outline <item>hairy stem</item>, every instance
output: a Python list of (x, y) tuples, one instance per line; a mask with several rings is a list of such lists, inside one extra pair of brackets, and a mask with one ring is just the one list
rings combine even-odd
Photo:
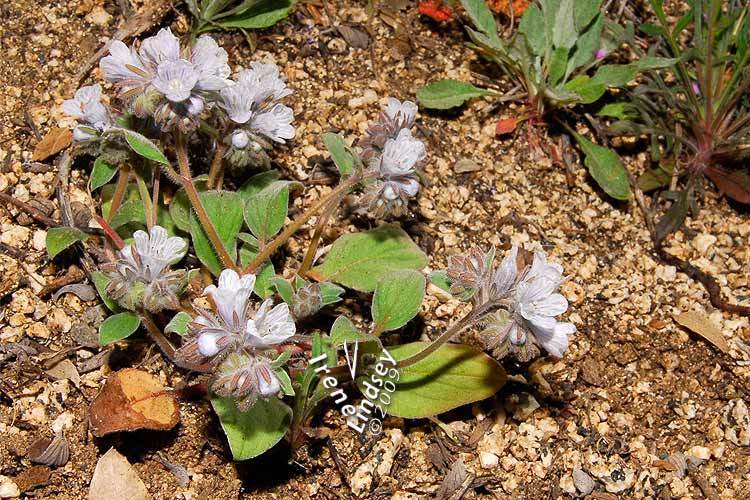
[(130, 167), (127, 165), (122, 165), (119, 171), (118, 178), (113, 195), (107, 221), (110, 222), (119, 209), (126, 193), (131, 171)]
[(426, 358), (435, 352), (443, 345), (449, 341), (453, 337), (475, 322), (490, 309), (494, 306), (494, 303), (489, 302), (476, 307), (465, 316), (455, 323), (446, 331), (436, 339), (427, 347), (421, 351), (409, 357), (399, 361), (396, 368), (404, 368), (410, 366)]
[(187, 153), (187, 147), (184, 135), (178, 131), (176, 138), (176, 150), (181, 182), (191, 204), (200, 222), (202, 227), (216, 252), (224, 268), (237, 270), (236, 264), (227, 251), (214, 225), (210, 219), (201, 201), (190, 172)]
[(152, 204), (151, 197), (143, 177), (140, 172), (136, 172), (135, 175), (137, 188), (138, 188), (139, 195), (144, 206), (144, 211), (146, 224), (149, 230), (157, 223), (154, 214), (154, 208)]
[(210, 366), (206, 365), (193, 365), (179, 361), (176, 356), (176, 349), (168, 339), (164, 335), (155, 323), (150, 313), (145, 311), (140, 311), (139, 315), (150, 337), (157, 345), (165, 356), (174, 364), (179, 367), (193, 371), (207, 373), (212, 371)]
[(158, 213), (160, 190), (160, 185), (161, 169), (157, 167), (153, 169), (153, 175), (152, 198), (152, 211), (153, 209), (152, 219), (156, 225), (158, 219)]
[(364, 179), (356, 175), (347, 179), (338, 186), (327, 195), (320, 199), (304, 213), (287, 226), (284, 230), (265, 246), (260, 251), (250, 264), (242, 272), (249, 273), (253, 272), (261, 265), (280, 247), (284, 244), (311, 218), (317, 213), (328, 205), (330, 201), (336, 199), (346, 193)]
[(227, 147), (222, 141), (218, 141), (214, 155), (209, 170), (207, 183), (208, 189), (217, 189), (218, 181), (222, 174), (223, 168), (223, 158), (226, 151)]
[(321, 214), (317, 220), (315, 230), (301, 265), (298, 271), (298, 275), (305, 276), (310, 269), (313, 263), (322, 235), (331, 217), (335, 212), (341, 200), (346, 193), (342, 193), (341, 195), (331, 201)]

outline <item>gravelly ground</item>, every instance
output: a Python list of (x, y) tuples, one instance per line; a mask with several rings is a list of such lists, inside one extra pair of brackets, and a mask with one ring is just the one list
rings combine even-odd
[[(572, 276), (563, 288), (572, 305), (569, 317), (579, 330), (565, 359), (540, 361), (536, 366), (549, 386), (509, 362), (512, 381), (493, 400), (440, 417), (457, 433), (475, 434), (476, 442), (456, 446), (432, 422), (389, 419), (384, 440), (362, 444), (343, 425), (334, 408), (327, 411), (322, 422), (334, 429), (332, 442), (345, 467), (350, 489), (334, 464), (329, 446), (313, 445), (289, 465), (283, 448), (251, 463), (234, 465), (206, 402), (182, 403), (183, 422), (174, 433), (139, 433), (97, 440), (86, 435), (86, 409), (109, 371), (106, 367), (83, 375), (79, 389), (66, 380), (52, 381), (34, 369), (34, 361), (6, 365), (0, 376), (0, 475), (17, 478), (30, 468), (25, 449), (40, 434), (63, 426), (72, 446), (69, 464), (52, 472), (48, 484), (29, 493), (39, 498), (84, 498), (98, 457), (114, 445), (132, 462), (154, 498), (332, 498), (352, 496), (387, 498), (430, 498), (439, 487), (446, 472), (434, 451), (441, 448), (449, 463), (459, 457), (477, 478), (464, 497), (551, 498), (577, 496), (572, 471), (581, 469), (594, 479), (597, 498), (696, 497), (745, 498), (750, 497), (750, 421), (746, 410), (750, 332), (749, 320), (711, 310), (703, 287), (652, 258), (648, 234), (634, 205), (614, 204), (593, 187), (581, 165), (576, 165), (574, 186), (569, 189), (564, 171), (544, 158), (532, 158), (524, 144), (495, 139), (493, 117), (485, 112), (487, 103), (479, 101), (454, 114), (421, 114), (418, 125), (430, 144), (425, 187), (405, 226), (431, 258), (430, 268), (441, 268), (449, 255), (476, 244), (506, 248), (513, 243), (547, 250)], [(271, 58), (283, 68), (295, 93), (290, 100), (297, 118), (298, 138), (278, 159), (290, 177), (306, 180), (324, 149), (319, 134), (334, 129), (356, 139), (388, 95), (411, 99), (418, 87), (438, 77), (472, 78), (470, 70), (483, 70), (463, 44), (458, 24), (444, 28), (414, 20), (416, 49), (403, 60), (394, 60), (394, 30), (379, 17), (372, 21), (375, 49), (349, 49), (336, 33), (301, 14), (263, 34), (253, 56), (241, 35), (221, 35), (220, 41), (236, 64)], [(10, 2), (2, 6), (0, 81), (0, 189), (24, 201), (53, 200), (55, 171), (33, 173), (28, 161), (37, 139), (29, 121), (43, 134), (60, 119), (58, 105), (73, 92), (72, 75), (115, 29), (122, 16), (114, 3), (87, 0), (68, 2)], [(101, 321), (94, 306), (68, 294), (56, 301), (36, 296), (44, 284), (63, 274), (74, 261), (49, 263), (44, 252), (44, 229), (9, 207), (0, 207), (0, 241), (12, 249), (0, 256), (0, 347), (29, 338), (54, 350), (72, 346)], [(750, 305), (750, 219), (711, 191), (699, 216), (669, 242), (669, 250), (719, 278), (724, 293)], [(460, 313), (461, 306), (430, 288), (421, 327), (409, 329), (407, 335), (434, 335)], [(730, 344), (727, 355), (675, 324), (674, 314), (690, 310), (706, 312)], [(112, 357), (112, 368), (139, 364), (173, 386), (183, 379), (154, 352), (137, 346)], [(336, 23), (368, 24), (365, 9), (347, 0), (332, 8)], [(73, 172), (71, 198), (92, 205), (85, 188), (87, 165), (82, 161)], [(159, 452), (192, 473), (191, 485), (183, 489), (157, 459)], [(462, 158), (474, 159), (480, 170), (458, 174), (453, 167)], [(309, 203), (329, 187), (316, 186), (295, 202), (299, 207)], [(165, 20), (183, 34), (187, 20), (172, 12)], [(683, 475), (679, 454), (687, 456), (688, 474)], [(367, 474), (368, 466), (380, 465), (382, 474)], [(75, 362), (92, 351), (79, 351)]]

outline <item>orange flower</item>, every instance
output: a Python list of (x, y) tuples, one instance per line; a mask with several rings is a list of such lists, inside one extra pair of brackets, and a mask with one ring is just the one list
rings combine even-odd
[(531, 2), (528, 0), (488, 0), (488, 4), (491, 10), (498, 13), (502, 13), (507, 16), (511, 16), (511, 7), (512, 9), (512, 13), (515, 18), (522, 16), (525, 11), (529, 6)]
[(419, 3), (418, 8), (419, 13), (427, 16), (438, 22), (449, 21), (453, 16), (453, 11), (439, 0), (424, 0)]

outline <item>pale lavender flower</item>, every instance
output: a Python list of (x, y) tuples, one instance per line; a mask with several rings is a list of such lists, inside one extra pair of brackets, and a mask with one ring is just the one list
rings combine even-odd
[(187, 242), (179, 237), (169, 237), (166, 229), (158, 225), (151, 227), (150, 234), (140, 230), (134, 233), (134, 243), (126, 246), (118, 253), (118, 260), (103, 267), (111, 279), (107, 289), (110, 296), (119, 301), (128, 309), (136, 309), (141, 306), (154, 313), (168, 307), (175, 307), (178, 303), (176, 295), (185, 285), (184, 279), (186, 274), (184, 270), (171, 271), (169, 267), (182, 259), (187, 251)]
[(388, 140), (397, 138), (401, 130), (411, 128), (415, 122), (417, 110), (417, 105), (410, 101), (401, 101), (389, 96), (386, 106), (375, 121), (371, 123), (366, 132), (365, 136), (359, 144), (363, 149), (362, 157), (365, 161), (382, 154)]
[(152, 85), (163, 94), (169, 101), (176, 102), (181, 102), (189, 99), (198, 81), (198, 74), (195, 70), (192, 64), (184, 60), (177, 60), (173, 61), (166, 61), (158, 66), (156, 76), (152, 81)]
[(112, 42), (109, 51), (109, 55), (101, 59), (99, 65), (105, 79), (113, 83), (122, 90), (126, 94), (142, 91), (149, 85), (153, 76), (152, 70), (156, 68), (147, 68), (134, 47), (129, 47), (121, 41), (117, 40)]
[(112, 124), (112, 119), (107, 108), (101, 101), (101, 86), (97, 84), (95, 85), (82, 87), (76, 91), (74, 98), (63, 102), (62, 109), (65, 113), (74, 118), (80, 123), (74, 130), (73, 137), (76, 142), (82, 142), (90, 140), (97, 137), (98, 133), (102, 132)]
[(231, 70), (228, 64), (228, 55), (226, 51), (218, 45), (216, 41), (209, 36), (204, 35), (199, 38), (194, 46), (190, 61), (199, 77), (195, 89), (205, 91), (218, 91), (230, 84), (229, 78)]
[(271, 299), (267, 299), (262, 304), (256, 314), (254, 320), (248, 322), (246, 331), (245, 344), (252, 347), (266, 349), (282, 343), (286, 341), (296, 333), (296, 327), (287, 304), (283, 302), (273, 307)]
[(696, 96), (700, 96), (701, 95), (701, 91), (700, 86), (698, 83), (699, 82), (692, 82), (691, 87), (693, 92)]
[(220, 364), (215, 375), (210, 382), (210, 389), (220, 396), (234, 398), (240, 411), (247, 411), (252, 407), (259, 397), (269, 398), (278, 394), (281, 388), (279, 380), (267, 358), (255, 356), (240, 352), (232, 352)]
[(275, 65), (267, 64), (253, 63), (252, 68), (241, 72), (238, 76), (238, 82), (220, 91), (221, 99), (219, 104), (225, 111), (230, 119), (248, 134), (248, 142), (238, 139), (239, 144), (245, 143), (244, 147), (236, 146), (233, 135), (233, 145), (239, 149), (244, 149), (249, 143), (250, 135), (262, 136), (276, 142), (281, 143), (293, 138), (296, 132), (292, 125), (293, 115), (292, 109), (276, 101), (292, 93), (281, 78), (278, 69)]
[(421, 141), (413, 137), (409, 129), (401, 129), (396, 138), (387, 140), (382, 155), (371, 162), (377, 170), (378, 180), (369, 190), (365, 197), (371, 209), (379, 216), (390, 214), (398, 216), (404, 213), (409, 199), (415, 197), (419, 189), (419, 183), (416, 173), (416, 167), (426, 156), (425, 146)]

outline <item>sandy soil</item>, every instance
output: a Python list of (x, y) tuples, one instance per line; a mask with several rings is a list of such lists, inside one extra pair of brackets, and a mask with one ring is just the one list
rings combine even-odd
[[(595, 481), (593, 498), (750, 498), (750, 419), (747, 415), (750, 327), (747, 319), (712, 310), (703, 287), (655, 260), (641, 216), (633, 204), (614, 204), (596, 189), (579, 163), (570, 186), (563, 170), (545, 158), (533, 158), (523, 141), (498, 140), (493, 134), (496, 116), (481, 99), (456, 113), (421, 113), (418, 128), (430, 145), (424, 191), (403, 224), (430, 257), (430, 269), (442, 269), (448, 256), (476, 244), (507, 248), (512, 243), (545, 249), (572, 277), (563, 287), (572, 304), (569, 319), (579, 327), (568, 354), (561, 360), (544, 359), (535, 365), (549, 386), (523, 367), (505, 363), (512, 379), (494, 399), (440, 416), (459, 437), (456, 444), (432, 422), (388, 419), (383, 440), (361, 442), (343, 424), (335, 408), (326, 409), (319, 423), (332, 429), (331, 445), (312, 443), (293, 458), (282, 445), (257, 461), (235, 464), (207, 402), (181, 402), (182, 422), (174, 432), (140, 432), (96, 440), (87, 432), (87, 409), (111, 369), (139, 365), (174, 387), (185, 378), (144, 342), (117, 347), (105, 366), (81, 375), (80, 386), (45, 375), (37, 366), (44, 353), (87, 343), (102, 318), (98, 305), (67, 294), (56, 300), (38, 293), (78, 263), (74, 259), (49, 261), (44, 250), (45, 229), (11, 207), (0, 207), (0, 275), (0, 355), (24, 340), (42, 354), (0, 364), (0, 474), (25, 485), (32, 474), (47, 475), (26, 458), (27, 447), (40, 435), (64, 426), (71, 449), (70, 460), (25, 494), (38, 498), (85, 498), (97, 459), (113, 445), (128, 458), (154, 498), (349, 498), (432, 498), (454, 461), (462, 458), (471, 477), (462, 497), (551, 498), (579, 496), (575, 484), (584, 482), (578, 468)], [(330, 2), (333, 18), (315, 26), (306, 10), (261, 35), (254, 54), (240, 34), (222, 34), (218, 37), (236, 66), (268, 58), (282, 67), (295, 93), (291, 100), (298, 127), (297, 140), (277, 158), (289, 178), (309, 180), (325, 152), (319, 135), (332, 129), (357, 138), (388, 95), (413, 99), (417, 88), (441, 76), (473, 80), (472, 71), (488, 72), (465, 46), (458, 23), (442, 27), (415, 18), (411, 27), (413, 49), (405, 56), (404, 41), (380, 16), (369, 19), (363, 5), (346, 0)], [(117, 3), (94, 0), (51, 2), (15, 1), (0, 5), (0, 48), (0, 189), (24, 201), (33, 201), (59, 217), (54, 194), (55, 170), (29, 161), (40, 136), (60, 121), (59, 104), (75, 90), (74, 75), (123, 20)], [(717, 277), (725, 294), (750, 306), (750, 216), (708, 191), (700, 215), (668, 242), (669, 250)], [(459, 315), (462, 306), (430, 288), (421, 320), (404, 332), (405, 340), (434, 335)], [(678, 326), (672, 317), (685, 310), (703, 311), (721, 330), (731, 349), (727, 354)], [(350, 49), (329, 23), (371, 28), (373, 49)], [(89, 162), (79, 161), (72, 174), (71, 199), (94, 206), (85, 189)], [(188, 469), (192, 481), (183, 488), (159, 457)], [(301, 208), (331, 188), (315, 185), (294, 203)], [(184, 35), (188, 19), (172, 11), (163, 22)], [(89, 347), (71, 352), (70, 359), (79, 365), (99, 350)], [(476, 171), (456, 172), (456, 162), (466, 157), (477, 163)], [(637, 146), (628, 151), (634, 170), (644, 163)], [(364, 228), (366, 221), (354, 218), (347, 223)], [(380, 473), (367, 474), (368, 467), (381, 464)]]

